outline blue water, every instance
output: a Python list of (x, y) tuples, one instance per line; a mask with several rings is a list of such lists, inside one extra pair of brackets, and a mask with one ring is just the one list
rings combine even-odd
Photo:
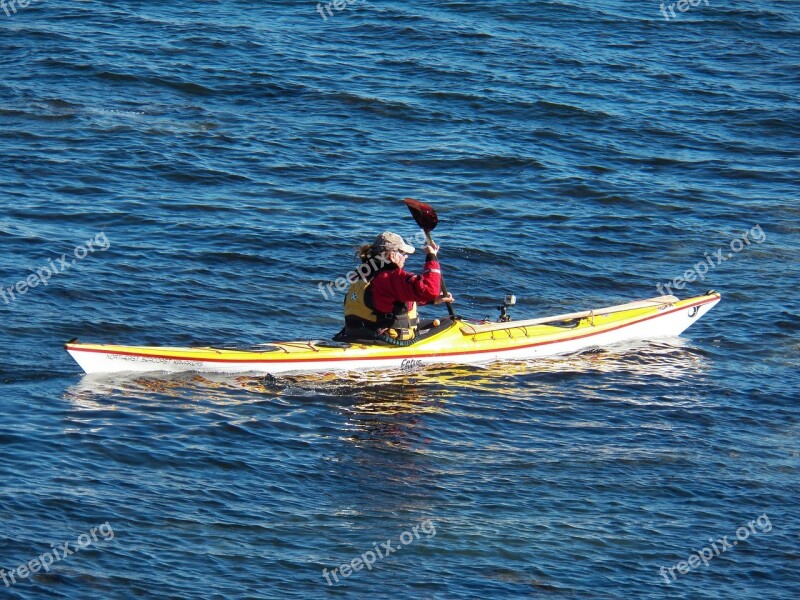
[[(656, 1), (357, 2), (323, 20), (312, 1), (59, 2), (40, 0), (0, 18), (0, 285), (16, 295), (0, 302), (0, 395), (0, 575), (15, 571), (18, 581), (0, 586), (3, 598), (528, 598), (795, 598), (800, 591), (800, 456), (798, 408), (800, 105), (800, 2), (712, 0), (666, 21)], [(147, 344), (248, 344), (332, 335), (340, 325), (340, 300), (324, 300), (317, 287), (353, 269), (353, 248), (388, 228), (410, 237), (416, 230), (400, 199), (410, 195), (438, 208), (443, 267), (461, 314), (492, 317), (505, 292), (518, 295), (514, 317), (533, 317), (645, 298), (721, 249), (732, 256), (675, 292), (682, 298), (717, 288), (723, 301), (681, 337), (540, 362), (480, 368), (442, 368), (400, 375), (259, 378), (182, 375), (86, 379), (61, 347), (68, 340)], [(82, 536), (88, 546), (25, 578), (16, 568)], [(400, 549), (345, 577), (340, 568), (389, 540)], [(64, 255), (68, 265), (44, 285), (14, 287)], [(714, 544), (718, 550), (706, 564), (675, 566)], [(329, 586), (322, 570), (340, 570)]]

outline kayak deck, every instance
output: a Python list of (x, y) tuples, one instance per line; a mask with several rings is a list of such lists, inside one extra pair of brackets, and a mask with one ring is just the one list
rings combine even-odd
[(252, 348), (176, 347), (128, 346), (81, 343), (73, 340), (64, 347), (86, 373), (98, 373), (163, 371), (170, 372), (192, 371), (226, 373), (257, 373), (316, 372), (397, 368), (404, 369), (417, 368), (427, 364), (460, 364), (509, 360), (522, 360), (569, 353), (629, 340), (641, 340), (678, 335), (721, 300), (718, 293), (710, 292), (705, 295), (682, 300), (670, 295), (614, 306), (538, 319), (494, 323), (472, 322), (461, 319), (443, 319), (441, 325), (423, 334), (420, 341), (407, 348), (365, 343), (341, 343), (319, 340), (276, 342)]

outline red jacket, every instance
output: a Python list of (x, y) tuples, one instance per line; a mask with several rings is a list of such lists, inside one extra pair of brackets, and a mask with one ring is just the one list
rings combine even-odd
[(440, 294), (440, 267), (438, 262), (434, 259), (426, 261), (422, 274), (416, 275), (399, 268), (389, 269), (379, 272), (371, 281), (372, 299), (376, 312), (389, 313), (393, 311), (395, 302), (406, 302), (409, 311), (413, 302), (421, 304), (433, 302)]

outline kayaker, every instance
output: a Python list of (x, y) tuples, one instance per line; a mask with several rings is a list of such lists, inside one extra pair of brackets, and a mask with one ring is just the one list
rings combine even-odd
[(416, 275), (403, 269), (407, 257), (415, 252), (415, 248), (405, 242), (401, 236), (391, 232), (384, 232), (378, 236), (372, 244), (366, 244), (359, 248), (356, 255), (363, 261), (357, 270), (359, 279), (351, 283), (344, 300), (345, 327), (335, 338), (340, 340), (347, 339), (375, 340), (395, 345), (409, 345), (417, 341), (417, 304), (453, 302), (452, 294), (441, 298), (440, 284), (441, 273), (437, 257), (439, 247), (434, 242), (423, 247), (426, 257), (423, 273)]

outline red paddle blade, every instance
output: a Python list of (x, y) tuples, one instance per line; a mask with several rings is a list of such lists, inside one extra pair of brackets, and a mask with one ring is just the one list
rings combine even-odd
[(438, 216), (435, 210), (429, 205), (407, 197), (404, 201), (410, 211), (412, 216), (421, 229), (427, 233), (433, 230), (438, 224)]

